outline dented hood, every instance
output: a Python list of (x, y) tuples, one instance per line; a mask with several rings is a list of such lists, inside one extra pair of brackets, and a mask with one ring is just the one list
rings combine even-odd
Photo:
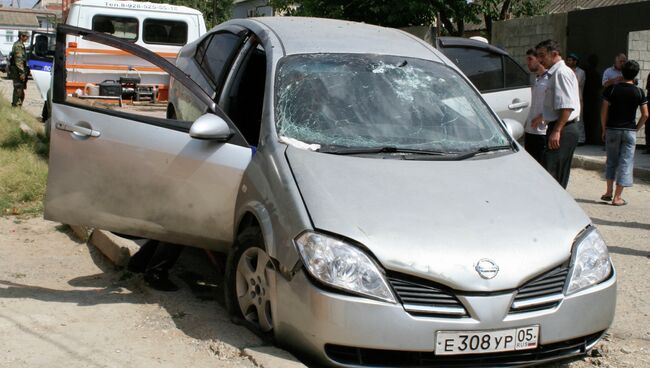
[[(373, 157), (343, 156), (314, 152), (288, 147), (286, 155), (315, 228), (340, 235), (361, 243), (368, 248), (386, 269), (401, 272), (436, 281), (458, 290), (473, 291), (490, 291), (512, 289), (534, 276), (568, 260), (575, 238), (591, 221), (567, 192), (562, 188), (525, 152), (483, 155), (471, 160), (455, 161), (420, 161), (385, 159), (380, 155)], [(498, 265), (499, 271), (494, 279), (484, 280), (475, 270), (476, 262), (486, 257)]]

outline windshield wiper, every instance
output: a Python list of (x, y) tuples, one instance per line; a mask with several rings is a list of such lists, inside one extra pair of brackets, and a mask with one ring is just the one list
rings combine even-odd
[(508, 144), (510, 145), (488, 146), (482, 147), (474, 151), (469, 152), (460, 154), (454, 158), (458, 160), (462, 160), (470, 158), (475, 156), (479, 154), (496, 151), (507, 150), (513, 150), (514, 148), (512, 144)]
[(421, 150), (417, 149), (401, 148), (393, 146), (384, 146), (382, 147), (366, 147), (368, 148), (361, 147), (339, 148), (322, 148), (318, 151), (320, 152), (341, 155), (367, 154), (390, 153), (402, 153), (426, 155), (447, 155), (448, 152), (432, 150)]

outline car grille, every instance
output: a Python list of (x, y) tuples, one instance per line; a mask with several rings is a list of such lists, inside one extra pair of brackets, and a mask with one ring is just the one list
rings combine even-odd
[(404, 275), (389, 275), (388, 279), (405, 309), (409, 314), (423, 316), (434, 316), (452, 318), (457, 318), (468, 317), (468, 313), (460, 301), (456, 298), (451, 290), (434, 283)]
[(447, 356), (436, 356), (434, 352), (418, 352), (370, 349), (329, 344), (325, 344), (325, 352), (329, 358), (341, 364), (346, 364), (363, 366), (418, 367), (443, 367), (512, 366), (517, 366), (570, 358), (585, 354), (598, 340), (604, 332), (600, 332), (591, 335), (562, 342), (543, 345), (531, 350), (486, 354)]
[(510, 313), (521, 313), (547, 309), (553, 308), (557, 306), (563, 298), (563, 291), (569, 270), (568, 266), (561, 266), (542, 275), (532, 280), (525, 284), (517, 290), (514, 300), (510, 309)]

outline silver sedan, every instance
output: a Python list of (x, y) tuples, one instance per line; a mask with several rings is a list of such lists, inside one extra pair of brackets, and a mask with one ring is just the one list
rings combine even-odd
[[(45, 207), (46, 218), (229, 253), (227, 272), (227, 303), (247, 324), (318, 364), (338, 366), (524, 365), (585, 355), (612, 323), (616, 298), (616, 276), (604, 239), (580, 207), (515, 141), (522, 129), (516, 122), (500, 120), (458, 68), (428, 44), (398, 30), (335, 20), (284, 17), (233, 20), (216, 27), (181, 50), (175, 66), (138, 46), (101, 33), (60, 25), (54, 76), (50, 169)], [(166, 120), (76, 105), (65, 91), (65, 34), (116, 47), (140, 56), (172, 76)]]

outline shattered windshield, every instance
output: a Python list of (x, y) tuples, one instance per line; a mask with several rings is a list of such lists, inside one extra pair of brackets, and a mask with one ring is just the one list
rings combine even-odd
[(316, 149), (329, 146), (352, 148), (386, 147), (447, 152), (466, 152), (488, 147), (509, 145), (511, 141), (490, 112), (481, 98), (459, 74), (449, 67), (430, 61), (392, 56), (345, 54), (310, 54), (290, 56), (283, 60), (277, 74), (275, 97), (275, 114), (278, 133), (284, 142), (298, 142), (307, 149)]

